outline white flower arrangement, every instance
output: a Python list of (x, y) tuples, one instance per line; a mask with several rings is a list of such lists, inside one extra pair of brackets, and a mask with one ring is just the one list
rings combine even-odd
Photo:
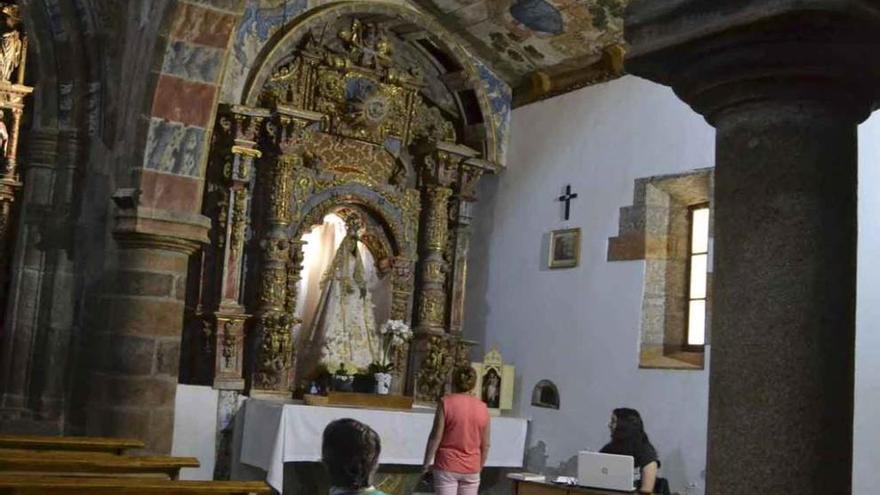
[(388, 373), (393, 369), (393, 364), (391, 361), (391, 357), (398, 348), (413, 338), (413, 333), (411, 329), (406, 323), (401, 320), (388, 320), (380, 326), (379, 331), (382, 344), (382, 353), (379, 361), (374, 363), (373, 367), (377, 372)]

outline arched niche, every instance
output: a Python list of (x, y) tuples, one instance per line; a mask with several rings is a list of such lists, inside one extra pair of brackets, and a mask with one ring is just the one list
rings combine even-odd
[(531, 403), (533, 406), (558, 410), (560, 407), (560, 396), (558, 388), (552, 381), (544, 379), (538, 382), (535, 386), (533, 390)]

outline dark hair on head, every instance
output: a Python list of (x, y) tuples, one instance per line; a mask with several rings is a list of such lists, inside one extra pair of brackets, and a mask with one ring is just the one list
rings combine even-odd
[(323, 434), (322, 451), (322, 461), (327, 468), (332, 486), (349, 489), (361, 489), (369, 487), (372, 482), (372, 477), (378, 465), (378, 461), (381, 451), (381, 443), (378, 434), (370, 427), (354, 419), (340, 419), (332, 422), (326, 427)]
[(471, 391), (475, 387), (477, 379), (477, 372), (472, 366), (463, 366), (457, 368), (454, 370), (452, 383), (454, 392), (459, 393), (463, 393)]
[(647, 434), (645, 433), (643, 421), (637, 410), (629, 408), (617, 408), (612, 412), (617, 421), (615, 429), (612, 433), (612, 438), (614, 442), (633, 444), (646, 443), (650, 443)]

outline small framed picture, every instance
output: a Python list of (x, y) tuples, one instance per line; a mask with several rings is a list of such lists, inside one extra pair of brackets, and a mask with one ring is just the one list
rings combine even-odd
[(551, 232), (549, 248), (549, 257), (548, 266), (553, 269), (560, 268), (568, 268), (575, 267), (579, 264), (581, 237), (581, 231), (578, 227), (573, 229), (558, 230)]

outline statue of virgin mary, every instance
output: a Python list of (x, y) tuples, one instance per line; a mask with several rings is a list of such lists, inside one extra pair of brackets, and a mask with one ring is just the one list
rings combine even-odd
[(352, 216), (346, 223), (346, 235), (336, 251), (332, 261), (324, 273), (320, 282), (321, 295), (313, 318), (303, 341), (309, 362), (323, 364), (332, 374), (342, 366), (351, 373), (369, 366), (376, 358), (380, 352), (372, 297), (366, 280), (364, 264), (358, 252), (358, 231), (360, 227), (360, 220)]

